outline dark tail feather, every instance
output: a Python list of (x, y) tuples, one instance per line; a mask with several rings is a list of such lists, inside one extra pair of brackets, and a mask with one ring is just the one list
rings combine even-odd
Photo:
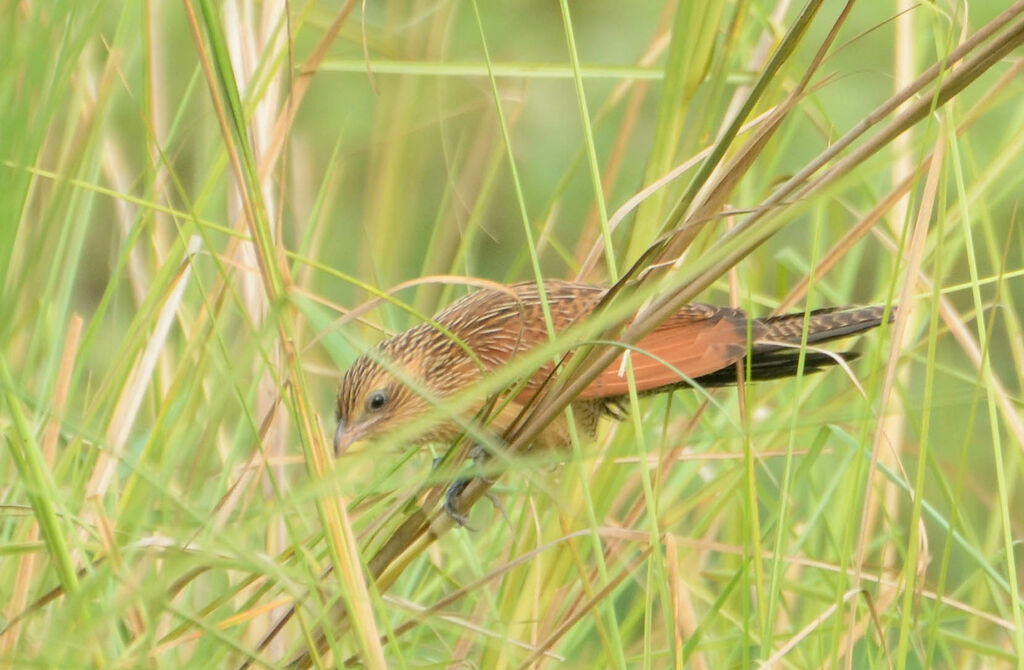
[[(807, 328), (807, 344), (813, 346), (854, 335), (881, 325), (885, 309), (883, 305), (861, 308), (830, 308), (814, 310), (807, 315), (801, 312), (758, 319), (757, 323), (763, 328), (751, 346), (749, 372), (746, 367), (746, 358), (741, 363), (744, 367), (744, 378), (748, 381), (768, 380), (794, 376), (798, 373), (801, 342), (805, 323)], [(856, 352), (825, 352), (805, 350), (803, 372), (808, 375), (838, 364), (840, 359), (849, 363), (860, 355)], [(737, 384), (736, 365), (728, 366), (694, 379), (695, 383), (703, 387), (717, 387)], [(693, 385), (688, 382), (678, 382), (646, 391), (644, 395), (660, 393)], [(892, 306), (889, 315), (889, 322), (893, 319), (897, 306)]]
[[(766, 327), (765, 332), (753, 346), (753, 354), (761, 354), (788, 349), (773, 342), (799, 346), (801, 342), (805, 323), (807, 330), (807, 344), (817, 344), (848, 337), (881, 325), (885, 310), (885, 306), (873, 306), (864, 308), (848, 309), (827, 308), (811, 311), (805, 320), (805, 314), (801, 312), (764, 318), (759, 321)], [(892, 307), (889, 314), (890, 323), (895, 313), (896, 307)]]
[[(744, 378), (749, 381), (760, 381), (794, 376), (798, 374), (799, 360), (799, 352), (795, 350), (788, 350), (762, 354), (755, 353), (751, 359), (749, 372), (744, 368)], [(848, 362), (856, 359), (860, 354), (856, 352), (836, 352), (832, 355), (820, 352), (806, 351), (803, 372), (807, 374), (817, 372), (837, 364), (839, 359)], [(738, 382), (735, 366), (730, 366), (693, 380), (699, 385), (705, 387), (716, 387), (734, 385)]]

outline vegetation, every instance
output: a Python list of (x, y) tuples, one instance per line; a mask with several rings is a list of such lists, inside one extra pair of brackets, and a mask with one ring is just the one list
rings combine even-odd
[[(181, 3), (4, 2), (0, 33), (0, 477), (0, 662), (12, 667), (279, 667), (291, 661), (416, 668), (464, 664), (476, 667), (1024, 667), (1022, 476), (1024, 472), (1024, 228), (1019, 224), (1024, 162), (1024, 2), (863, 3), (712, 0), (705, 2), (274, 2), (185, 0)], [(405, 447), (415, 427), (333, 458), (334, 393), (345, 366), (380, 337), (416, 324), (475, 285), (542, 277), (634, 282), (584, 332), (564, 337), (472, 390), (490, 394), (572, 346), (614, 336), (642, 308), (627, 334), (653, 326), (680, 301), (731, 302), (757, 315), (845, 304), (900, 305), (893, 323), (856, 343), (863, 356), (847, 369), (736, 389), (631, 399), (629, 419), (562, 454), (529, 454), (529, 438), (615, 350), (584, 346), (493, 465), (494, 484), (476, 477), (464, 494), (473, 530), (456, 528), (436, 505), (455, 473), (473, 472), (459, 444)]]

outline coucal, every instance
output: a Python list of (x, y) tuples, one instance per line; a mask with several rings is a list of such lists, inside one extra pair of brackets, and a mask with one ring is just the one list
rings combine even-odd
[[(333, 445), (339, 454), (355, 441), (374, 438), (402, 423), (419, 418), (432, 409), (427, 399), (388, 370), (397, 369), (436, 399), (457, 393), (532, 348), (549, 340), (536, 282), (509, 285), (505, 290), (483, 288), (453, 303), (433, 318), (448, 334), (429, 323), (416, 326), (378, 344), (372, 355), (362, 354), (345, 373), (337, 396), (337, 429)], [(884, 307), (812, 310), (806, 320), (803, 312), (753, 319), (740, 309), (690, 303), (635, 344), (641, 352), (630, 353), (637, 392), (644, 394), (666, 392), (695, 383), (708, 388), (737, 383), (736, 362), (743, 362), (748, 380), (773, 379), (797, 374), (800, 342), (806, 324), (808, 345), (850, 336), (881, 325)], [(584, 389), (571, 404), (576, 423), (584, 434), (594, 436), (600, 417), (622, 418), (621, 407), (628, 398), (628, 380), (622, 373), (621, 356)], [(609, 288), (587, 284), (548, 280), (543, 283), (556, 333), (586, 318), (596, 309)], [(501, 434), (550, 377), (552, 363), (538, 370), (490, 422), (491, 431)], [(534, 442), (534, 448), (558, 448), (570, 444), (565, 414), (545, 428)], [(856, 356), (853, 352), (829, 353), (806, 351), (803, 372), (814, 372)], [(462, 432), (456, 421), (443, 421), (424, 432), (415, 442), (451, 442)], [(485, 404), (483, 400), (466, 415), (469, 419)]]

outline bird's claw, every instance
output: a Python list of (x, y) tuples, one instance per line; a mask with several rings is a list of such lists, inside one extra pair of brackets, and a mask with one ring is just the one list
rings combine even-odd
[[(459, 505), (459, 498), (466, 488), (471, 480), (470, 478), (459, 478), (452, 483), (445, 494), (444, 511), (457, 525), (472, 531), (476, 530), (469, 525), (469, 517), (461, 511)], [(507, 524), (511, 527), (511, 523), (504, 507), (496, 495), (489, 491), (484, 494), (501, 513)], [(478, 445), (474, 445), (467, 454), (470, 459), (477, 463), (487, 458), (486, 451)], [(483, 481), (492, 485), (496, 480), (482, 475), (476, 475)], [(437, 469), (444, 457), (433, 458), (433, 468)]]
[(469, 519), (459, 508), (458, 499), (469, 483), (469, 479), (458, 479), (449, 487), (445, 495), (444, 508), (445, 513), (459, 526), (471, 531), (476, 530), (468, 524)]
[(510, 518), (503, 504), (497, 495), (488, 490), (484, 495), (494, 506), (499, 511), (510, 530), (512, 529), (512, 526)]

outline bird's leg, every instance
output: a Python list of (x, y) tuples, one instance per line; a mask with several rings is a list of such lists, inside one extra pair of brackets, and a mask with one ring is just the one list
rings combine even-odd
[(471, 478), (457, 478), (451, 485), (445, 494), (444, 511), (456, 524), (469, 530), (475, 530), (468, 524), (469, 518), (460, 510), (458, 499), (471, 481)]
[[(506, 510), (498, 496), (489, 489), (483, 494), (502, 515), (506, 522), (511, 527), (511, 523)], [(491, 458), (486, 450), (478, 444), (475, 444), (468, 454), (475, 464), (479, 464)], [(483, 481), (492, 485), (496, 482), (496, 478), (482, 474), (477, 476)]]
[[(480, 466), (487, 461), (490, 457), (486, 450), (478, 444), (474, 444), (470, 449), (468, 453), (468, 458), (472, 460), (475, 466)], [(494, 484), (495, 479), (482, 474), (477, 477), (490, 484)]]
[[(460, 477), (454, 480), (445, 493), (443, 508), (446, 514), (459, 526), (472, 530), (468, 523), (468, 518), (460, 509), (458, 503), (458, 499), (469, 483), (472, 478)], [(433, 458), (432, 465), (432, 469), (438, 469), (446, 458), (446, 454)], [(472, 458), (476, 459), (478, 447), (472, 447), (468, 454)]]
[[(473, 477), (462, 477), (455, 480), (448, 489), (445, 496), (444, 510), (458, 525), (470, 530), (474, 530), (468, 523), (468, 516), (462, 513), (459, 506), (459, 498), (471, 481)], [(489, 459), (488, 453), (478, 444), (471, 447), (467, 455), (474, 461), (474, 465), (478, 465)], [(497, 496), (488, 490), (484, 495), (501, 513), (507, 524), (511, 525), (508, 515), (503, 505)], [(496, 479), (481, 475), (476, 476), (488, 484), (493, 484)], [(438, 464), (441, 459), (435, 459), (435, 468)]]
[[(473, 445), (468, 452), (467, 457), (473, 461), (475, 466), (487, 459), (486, 451), (479, 445)], [(446, 457), (442, 455), (432, 459), (432, 469), (437, 469)], [(489, 483), (493, 483), (495, 481), (480, 474), (480, 478), (483, 479)]]

